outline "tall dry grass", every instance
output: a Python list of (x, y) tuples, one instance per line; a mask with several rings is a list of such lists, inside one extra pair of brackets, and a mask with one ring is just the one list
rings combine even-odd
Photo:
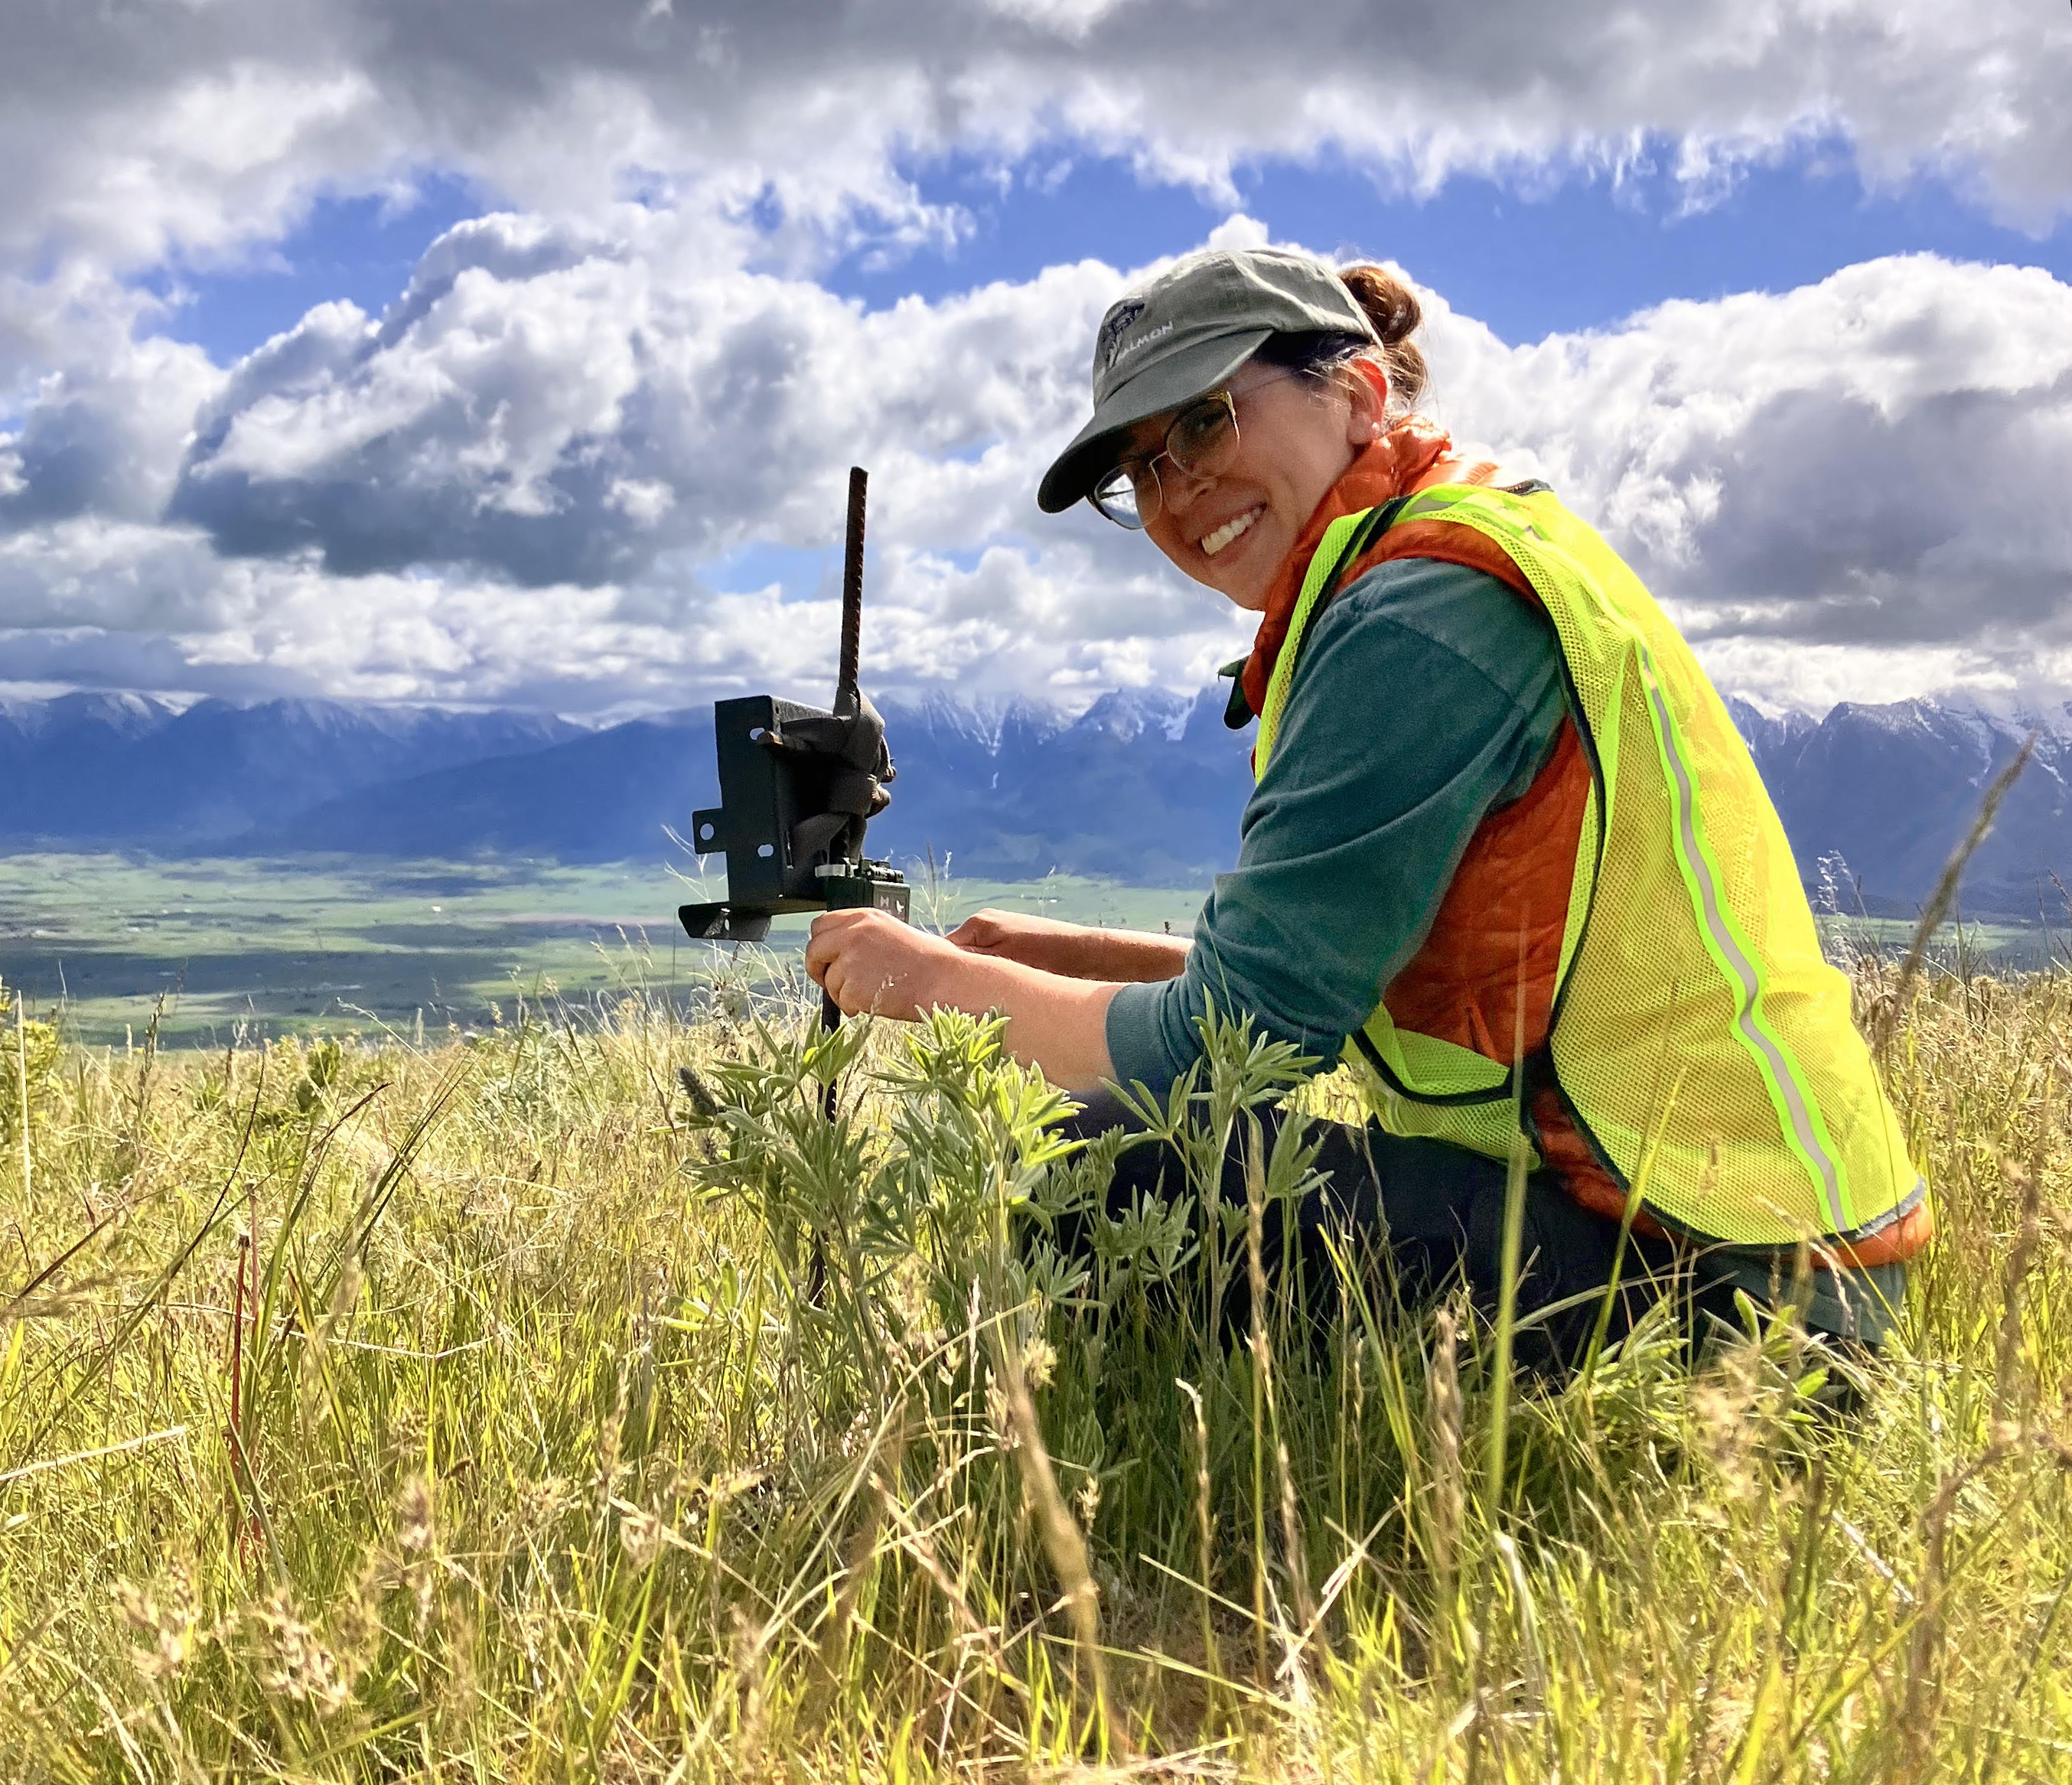
[[(282, 1043), (199, 1057), (64, 1047), (9, 1018), (0, 1092), (0, 1771), (31, 1779), (923, 1778), (1088, 1773), (1375, 1779), (2008, 1779), (2072, 1775), (2072, 1538), (2066, 1479), (2072, 1274), (2065, 1244), (2072, 980), (1926, 980), (1889, 1013), (1891, 1085), (1938, 1194), (1942, 1236), (1914, 1276), (1897, 1343), (1852, 1425), (1818, 1412), (1823, 1355), (1786, 1321), (1716, 1345), (1695, 1375), (1658, 1319), (1557, 1391), (1495, 1376), (1511, 1335), (1459, 1301), (1402, 1314), (1347, 1281), (1346, 1315), (1322, 1339), (1251, 1286), (1266, 1206), (1303, 1182), (1297, 1123), (1199, 1248), (1182, 1207), (1089, 1214), (1105, 1161), (1058, 1145), (1056, 1095), (1001, 1060), (983, 1023), (824, 1036), (783, 1006), (684, 1025), (638, 998), (588, 1026), (531, 1011), (468, 1044)], [(1290, 1081), (1286, 1052), (1225, 1034), (1194, 1103), (1165, 1113), (1203, 1184), (1227, 1135)], [(1044, 1239), (1059, 1221), (1096, 1220), (1085, 1266)], [(840, 1121), (820, 1119), (819, 1084), (841, 1075)], [(1898, 988), (1867, 969), (1867, 1018)]]

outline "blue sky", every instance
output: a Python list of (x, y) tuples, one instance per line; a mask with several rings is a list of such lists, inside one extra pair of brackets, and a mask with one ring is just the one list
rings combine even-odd
[(199, 345), (220, 364), (231, 364), (272, 336), (290, 329), (317, 304), (348, 300), (376, 317), (403, 291), (423, 250), (453, 225), (494, 208), (475, 184), (450, 175), (425, 171), (413, 177), (401, 191), (388, 195), (315, 195), (298, 224), (277, 240), (256, 247), (228, 269), (200, 269), (176, 263), (150, 269), (137, 281), (142, 288), (170, 301), (168, 309), (146, 324), (152, 331)]
[[(1723, 198), (1696, 205), (1661, 168), (1672, 153), (1663, 145), (1653, 169), (1622, 178), (1572, 173), (1538, 192), (1515, 182), (1457, 175), (1429, 198), (1388, 193), (1369, 174), (1344, 166), (1270, 162), (1237, 173), (1241, 209), (1268, 224), (1274, 236), (1331, 253), (1392, 258), (1511, 343), (1536, 341), (1552, 332), (1602, 327), (1656, 302), (1810, 284), (1844, 265), (1884, 255), (1926, 250), (1955, 259), (2041, 265), (2072, 278), (2072, 230), (2062, 225), (2040, 237), (1996, 224), (1937, 179), (1917, 179), (1898, 191), (1867, 193), (1851, 163), (1832, 149), (1743, 172)], [(932, 297), (993, 278), (1026, 278), (1047, 264), (1090, 254), (1124, 267), (1194, 246), (1229, 208), (1185, 188), (1147, 184), (1117, 159), (1060, 155), (1014, 171), (1003, 195), (997, 172), (974, 164), (921, 170), (915, 183), (927, 198), (967, 207), (976, 224), (971, 238), (949, 254), (919, 253), (873, 271), (859, 253), (837, 268), (828, 283), (876, 304), (913, 291)]]
[[(1998, 224), (1936, 178), (1868, 191), (1840, 146), (1798, 152), (1738, 174), (1725, 195), (1695, 203), (1665, 170), (1673, 152), (1663, 144), (1650, 166), (1621, 176), (1574, 172), (1538, 191), (1516, 181), (1457, 175), (1428, 197), (1388, 192), (1368, 173), (1341, 164), (1263, 163), (1237, 172), (1240, 208), (1283, 239), (1331, 253), (1390, 257), (1512, 344), (1609, 325), (1658, 302), (1809, 285), (1847, 265), (1882, 256), (1925, 251), (1959, 261), (2037, 266), (2072, 281), (2072, 224), (2037, 234)], [(902, 169), (925, 201), (964, 212), (969, 232), (949, 249), (857, 247), (825, 269), (821, 283), (875, 308), (913, 294), (934, 300), (997, 279), (1023, 280), (1058, 262), (1093, 257), (1123, 269), (1195, 247), (1231, 207), (1194, 188), (1146, 181), (1120, 159), (1057, 146), (1012, 166), (967, 156)], [(152, 326), (228, 364), (325, 301), (348, 299), (376, 315), (402, 290), (422, 249), (453, 224), (500, 207), (495, 195), (453, 175), (421, 175), (409, 199), (319, 196), (302, 222), (252, 266), (227, 272), (160, 271), (150, 285), (183, 293), (179, 308)]]

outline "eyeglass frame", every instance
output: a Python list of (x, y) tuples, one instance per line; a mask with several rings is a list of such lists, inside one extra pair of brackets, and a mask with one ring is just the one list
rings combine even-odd
[[(1192, 477), (1212, 476), (1219, 473), (1191, 471), (1171, 450), (1172, 436), (1192, 414), (1211, 405), (1219, 405), (1227, 415), (1233, 446), (1240, 439), (1236, 399), (1280, 380), (1304, 376), (1297, 368), (1274, 368), (1269, 376), (1237, 390), (1227, 385), (1194, 399), (1177, 412), (1166, 430), (1159, 450), (1145, 458), (1137, 455), (1119, 458), (1112, 469), (1088, 491), (1086, 500), (1104, 518), (1128, 531), (1143, 531), (1163, 507), (1163, 489), (1155, 467), (1160, 459), (1170, 459), (1181, 475)], [(1129, 483), (1137, 514), (1134, 521), (1120, 516), (1102, 504), (1101, 495), (1120, 475)], [(1147, 516), (1136, 492), (1135, 479), (1128, 469), (1134, 459), (1149, 474), (1159, 496), (1159, 509)]]

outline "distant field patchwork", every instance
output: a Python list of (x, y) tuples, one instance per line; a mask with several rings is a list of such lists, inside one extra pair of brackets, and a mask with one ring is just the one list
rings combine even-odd
[[(636, 985), (692, 1000), (705, 989), (721, 952), (684, 939), (673, 917), (677, 903), (721, 895), (657, 864), (569, 868), (536, 862), (376, 862), (364, 858), (158, 859), (105, 853), (0, 856), (0, 980), (24, 988), (39, 1007), (62, 1002), (78, 1039), (105, 1043), (141, 1034), (163, 997), (162, 1035), (185, 1045), (220, 1044), (242, 1023), (253, 1034), (376, 1027), (478, 1028), (519, 996), (585, 1001)], [(916, 888), (915, 919), (944, 927), (985, 904), (1136, 928), (1190, 930), (1202, 895), (1200, 889), (1164, 890), (1054, 876), (1022, 883), (956, 880)], [(805, 921), (776, 926), (769, 970), (782, 972), (795, 960)]]
[[(724, 885), (680, 877), (662, 864), (568, 867), (536, 862), (386, 862), (365, 858), (158, 859), (113, 853), (0, 855), (0, 981), (24, 987), (38, 1008), (62, 1003), (76, 1039), (116, 1044), (144, 1030), (162, 997), (162, 1035), (179, 1045), (222, 1045), (241, 1024), (253, 1034), (381, 1027), (474, 1030), (521, 997), (582, 1003), (636, 987), (689, 1002), (704, 997), (726, 955), (684, 938), (673, 915), (680, 902), (721, 896)], [(1112, 926), (1190, 933), (1203, 896), (1202, 888), (1157, 890), (1072, 876), (1031, 881), (917, 880), (915, 920), (942, 929), (986, 904)], [(1945, 928), (1934, 953), (1940, 964), (2018, 971), (2065, 955), (2065, 931), (1998, 923)], [(1897, 919), (1826, 919), (1840, 952), (1885, 952), (1906, 946), (1912, 927)], [(777, 924), (770, 948), (746, 963), (760, 977), (795, 971), (805, 919)]]

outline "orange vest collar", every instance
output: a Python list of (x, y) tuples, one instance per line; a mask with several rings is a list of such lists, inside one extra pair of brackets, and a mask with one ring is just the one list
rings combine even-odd
[(1362, 450), (1309, 518), (1276, 576), (1240, 680), (1247, 701), (1255, 714), (1263, 710), (1268, 683), (1289, 630), (1309, 566), (1327, 527), (1342, 516), (1389, 501), (1400, 495), (1448, 481), (1483, 481), (1490, 468), (1478, 465), (1470, 468), (1448, 456), (1453, 445), (1449, 434), (1421, 417), (1412, 416)]

